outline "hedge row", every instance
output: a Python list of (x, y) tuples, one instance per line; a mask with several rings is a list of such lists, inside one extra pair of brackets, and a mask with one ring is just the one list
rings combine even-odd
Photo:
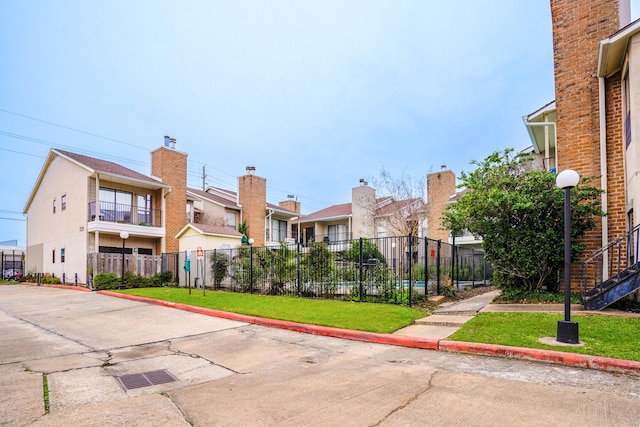
[(120, 288), (122, 282), (124, 282), (124, 288), (135, 288), (154, 287), (171, 286), (175, 284), (171, 282), (172, 278), (172, 271), (167, 271), (165, 272), (159, 273), (149, 278), (138, 275), (134, 275), (130, 273), (125, 273), (124, 281), (117, 275), (113, 273), (104, 273), (96, 275), (93, 279), (94, 288), (97, 290), (108, 290)]

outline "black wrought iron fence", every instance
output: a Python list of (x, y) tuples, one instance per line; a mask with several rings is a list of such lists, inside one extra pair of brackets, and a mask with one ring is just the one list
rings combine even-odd
[(407, 236), (310, 243), (306, 245), (284, 243), (277, 247), (242, 246), (238, 248), (202, 251), (201, 257), (192, 249), (188, 271), (185, 264), (187, 257), (186, 252), (163, 255), (162, 271), (172, 271), (180, 286), (201, 287), (231, 291), (270, 295), (285, 295), (302, 297), (410, 304), (427, 296), (440, 294), (443, 286), (454, 286), (458, 288), (488, 285), (492, 270), (481, 251), (454, 247), (446, 242)]

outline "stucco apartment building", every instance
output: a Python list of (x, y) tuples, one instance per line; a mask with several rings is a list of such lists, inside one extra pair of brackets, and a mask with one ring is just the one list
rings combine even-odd
[[(586, 236), (587, 255), (626, 233), (638, 224), (638, 214), (640, 207), (640, 46), (640, 19), (630, 23), (630, 0), (551, 0), (554, 59), (555, 100), (523, 118), (536, 152), (543, 156), (546, 169), (556, 172), (572, 168), (582, 176), (599, 176), (597, 183), (605, 191), (602, 195), (602, 207), (608, 214), (599, 223), (597, 229)], [(572, 272), (572, 287), (578, 287), (579, 267), (576, 263)]]
[(414, 221), (417, 225), (417, 237), (428, 237), (435, 240), (449, 241), (450, 232), (442, 229), (441, 216), (449, 199), (456, 192), (455, 175), (451, 170), (444, 169), (427, 175), (425, 194), (426, 198), (421, 197), (401, 200), (397, 200), (389, 196), (377, 197), (375, 189), (362, 179), (358, 186), (352, 188), (351, 202), (331, 206), (303, 216), (292, 222), (292, 234), (296, 240), (305, 243), (323, 241), (328, 243), (339, 242), (361, 238), (377, 238), (401, 235), (402, 226), (393, 222), (402, 221)]
[(257, 246), (269, 243), (276, 239), (284, 240), (289, 237), (273, 230), (272, 225), (284, 221), (286, 231), (290, 219), (299, 215), (299, 205), (284, 200), (281, 206), (266, 204), (266, 180), (249, 173), (238, 178), (238, 192), (216, 189), (198, 190), (187, 187), (187, 154), (175, 149), (175, 140), (165, 136), (164, 145), (151, 153), (151, 175), (148, 176), (112, 162), (59, 149), (51, 149), (23, 210), (27, 216), (26, 273), (51, 273), (58, 277), (65, 275), (68, 282), (87, 283), (89, 264), (88, 260), (93, 254), (108, 253), (122, 253), (123, 240), (120, 233), (128, 233), (125, 245), (127, 271), (152, 275), (159, 271), (141, 271), (136, 263), (145, 257), (156, 257), (155, 270), (160, 268), (157, 259), (163, 254), (201, 247), (206, 250), (239, 245), (243, 236), (236, 229), (243, 220), (249, 224), (249, 233)]

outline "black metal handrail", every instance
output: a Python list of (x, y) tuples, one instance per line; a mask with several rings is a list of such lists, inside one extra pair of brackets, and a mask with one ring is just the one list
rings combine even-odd
[(623, 236), (610, 242), (606, 245), (596, 251), (588, 258), (582, 262), (581, 269), (580, 291), (583, 298), (585, 297), (586, 293), (595, 290), (604, 290), (606, 283), (614, 278), (619, 281), (623, 273), (630, 268), (634, 267), (637, 269), (639, 262), (638, 258), (640, 235), (640, 223)]

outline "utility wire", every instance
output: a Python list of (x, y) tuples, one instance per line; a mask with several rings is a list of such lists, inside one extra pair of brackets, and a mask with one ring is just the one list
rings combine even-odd
[(68, 130), (102, 139), (120, 143), (133, 147), (142, 149), (147, 150), (147, 148), (123, 141), (89, 132), (78, 129), (68, 126), (62, 125), (30, 116), (18, 113), (4, 109), (0, 108), (0, 111), (10, 114), (25, 118)]
[[(148, 148), (142, 146), (79, 129), (69, 126), (63, 125), (31, 116), (0, 108), (0, 112), (2, 112), (24, 118), (67, 130), (109, 141), (115, 142), (144, 150), (148, 150)], [(4, 131), (0, 131), (0, 135), (46, 145), (78, 151), (91, 155), (105, 157), (127, 163), (150, 167), (149, 163), (107, 155), (86, 150), (78, 150), (77, 148), (53, 143), (52, 142)], [(47, 157), (1, 148), (0, 150), (41, 158)], [(236, 179), (236, 175), (229, 172), (213, 166), (208, 166), (215, 170)], [(328, 203), (301, 195), (298, 197), (311, 201), (327, 205)], [(269, 189), (280, 192), (284, 194), (290, 194), (291, 192), (268, 186)], [(205, 165), (205, 163), (194, 160), (188, 160), (188, 162), (200, 165)], [(216, 179), (226, 185), (231, 185), (222, 179)], [(201, 178), (201, 175), (192, 174), (188, 174), (189, 176)]]

